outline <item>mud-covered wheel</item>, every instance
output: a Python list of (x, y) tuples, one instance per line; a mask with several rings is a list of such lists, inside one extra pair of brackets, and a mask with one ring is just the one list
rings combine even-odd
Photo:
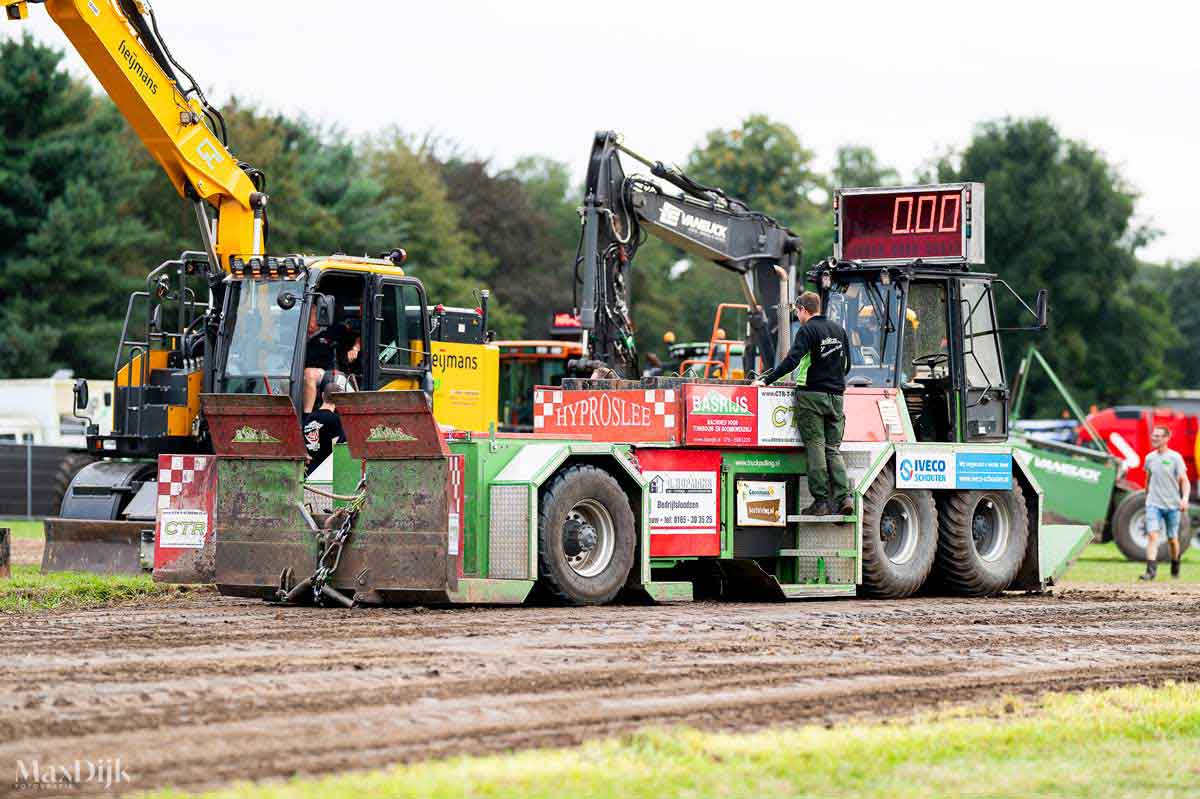
[[(1117, 547), (1127, 559), (1140, 562), (1145, 561), (1147, 540), (1145, 509), (1146, 492), (1142, 490), (1128, 493), (1118, 504), (1113, 514), (1111, 525), (1113, 539)], [(1181, 514), (1179, 536), (1181, 554), (1191, 546), (1192, 538), (1188, 513)], [(1164, 534), (1160, 532), (1158, 539), (1157, 561), (1169, 561), (1169, 548)]]
[(539, 578), (544, 588), (557, 599), (573, 604), (601, 604), (612, 600), (625, 584), (634, 560), (635, 544), (635, 521), (628, 499), (616, 479), (602, 469), (587, 465), (576, 465), (557, 474), (542, 492), (539, 519)]
[(908, 596), (921, 589), (932, 567), (937, 543), (937, 517), (934, 500), (930, 490), (896, 489), (893, 470), (885, 469), (876, 479), (863, 498), (863, 567), (863, 590), (866, 595), (883, 598), (899, 598)]
[(1014, 580), (1024, 559), (1028, 537), (1028, 518), (1023, 493), (1015, 481), (1010, 491), (945, 491), (938, 501), (939, 534), (935, 570), (939, 583), (953, 593), (966, 596), (993, 596), (1005, 590)]

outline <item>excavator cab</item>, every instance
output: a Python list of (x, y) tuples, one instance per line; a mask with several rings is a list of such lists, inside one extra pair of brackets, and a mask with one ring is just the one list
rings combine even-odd
[[(423, 285), (420, 281), (374, 263), (375, 273), (361, 269), (364, 264), (326, 260), (295, 276), (284, 275), (277, 279), (247, 278), (230, 280), (222, 317), (224, 324), (214, 383), (217, 393), (288, 395), (297, 409), (302, 409), (304, 377), (306, 368), (333, 369), (350, 375), (358, 390), (432, 390), (431, 368), (430, 315)], [(337, 330), (335, 351), (329, 359), (312, 357), (313, 337), (320, 331)]]

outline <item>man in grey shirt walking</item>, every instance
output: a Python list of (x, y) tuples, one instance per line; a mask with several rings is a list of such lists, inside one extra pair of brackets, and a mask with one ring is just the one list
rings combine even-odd
[(1180, 547), (1179, 534), (1181, 515), (1187, 513), (1190, 490), (1185, 462), (1180, 454), (1168, 447), (1170, 432), (1165, 426), (1156, 426), (1151, 434), (1151, 442), (1155, 448), (1145, 458), (1144, 466), (1147, 476), (1145, 520), (1147, 536), (1146, 559), (1146, 572), (1141, 576), (1140, 580), (1152, 580), (1156, 578), (1158, 537), (1160, 530), (1165, 532), (1171, 556), (1171, 576), (1177, 578), (1180, 572)]

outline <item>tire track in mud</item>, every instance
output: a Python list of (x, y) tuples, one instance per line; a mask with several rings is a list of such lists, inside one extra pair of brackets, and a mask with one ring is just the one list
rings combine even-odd
[(1071, 590), (1048, 596), (972, 600), (925, 598), (900, 602), (857, 601), (763, 605), (702, 603), (669, 607), (538, 608), (360, 611), (285, 609), (245, 601), (200, 597), (156, 605), (0, 618), (0, 779), (21, 759), (54, 762), (121, 757), (137, 791), (168, 785), (195, 787), (242, 779), (365, 768), (432, 757), (574, 743), (652, 725), (684, 723), (705, 728), (738, 730), (810, 722), (836, 723), (855, 717), (901, 716), (923, 709), (996, 697), (1169, 680), (1200, 680), (1200, 589), (1164, 585), (1158, 590)]

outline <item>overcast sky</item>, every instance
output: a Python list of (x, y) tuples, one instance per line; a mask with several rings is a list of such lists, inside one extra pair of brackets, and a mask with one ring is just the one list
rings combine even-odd
[[(866, 143), (907, 179), (935, 153), (965, 146), (977, 122), (1004, 116), (1046, 115), (1069, 137), (1082, 139), (1105, 154), (1142, 194), (1137, 214), (1164, 233), (1140, 255), (1153, 260), (1200, 257), (1200, 152), (1200, 49), (1192, 3), (1023, 2), (930, 4), (908, 0), (844, 2), (665, 2), (618, 3), (548, 2), (334, 2), (327, 0), (157, 0), (154, 5), (164, 37), (175, 55), (220, 102), (234, 93), (273, 109), (304, 113), (359, 134), (395, 124), (411, 132), (435, 131), (504, 167), (522, 154), (539, 153), (568, 162), (581, 176), (594, 129), (622, 130), (631, 148), (663, 161), (682, 161), (710, 128), (735, 126), (749, 113), (762, 112), (793, 127), (827, 170), (840, 143)], [(69, 45), (42, 8), (32, 7), (27, 29), (46, 42)], [(0, 26), (0, 36), (18, 35), (19, 25)], [(72, 69), (83, 75), (83, 63), (72, 56)]]

